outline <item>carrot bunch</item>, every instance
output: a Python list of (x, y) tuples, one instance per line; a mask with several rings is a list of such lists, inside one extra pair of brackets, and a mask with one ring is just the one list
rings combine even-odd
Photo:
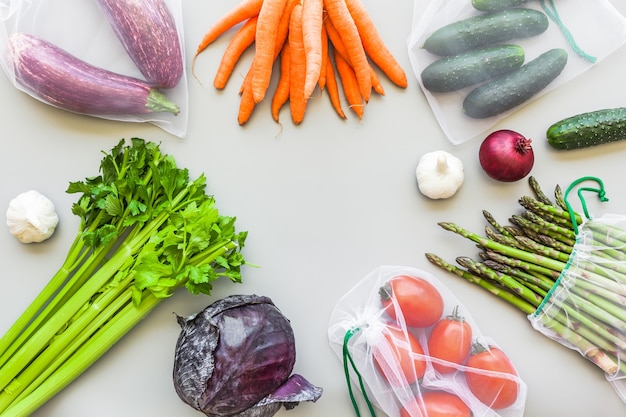
[(218, 19), (205, 34), (196, 51), (194, 59), (220, 36), (231, 29), (238, 27), (225, 49), (214, 79), (214, 87), (221, 90), (225, 87), (236, 65), (245, 51), (254, 44), (254, 56), (239, 91), (241, 97), (237, 120), (241, 126), (248, 121), (257, 104), (264, 100), (267, 94), (275, 62), (280, 72), (276, 88), (271, 97), (271, 111), (273, 119), (278, 123), (280, 111), (288, 102), (293, 123), (299, 124), (303, 121), (308, 101), (317, 86), (320, 91), (327, 91), (332, 107), (341, 118), (347, 118), (342, 106), (340, 91), (352, 111), (361, 119), (372, 92), (384, 95), (384, 91), (374, 65), (394, 84), (404, 89), (407, 85), (406, 74), (384, 43), (375, 25), (360, 0), (244, 0)]

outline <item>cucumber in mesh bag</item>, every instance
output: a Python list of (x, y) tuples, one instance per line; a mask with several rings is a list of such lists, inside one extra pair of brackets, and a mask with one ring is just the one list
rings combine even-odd
[(424, 49), (436, 55), (447, 56), (469, 51), (478, 48), (518, 39), (527, 38), (539, 35), (547, 30), (549, 23), (547, 16), (543, 12), (527, 8), (515, 8), (472, 16), (467, 18), (452, 22), (436, 30), (426, 38), (423, 44)]
[(425, 88), (432, 92), (452, 92), (506, 74), (522, 66), (525, 58), (524, 49), (518, 45), (507, 44), (483, 48), (477, 50), (441, 58), (428, 65), (421, 73), (422, 82)]
[(545, 88), (560, 75), (567, 63), (568, 55), (564, 49), (554, 48), (540, 55), (536, 58), (517, 69), (499, 78), (481, 85), (470, 92), (466, 97), (463, 103), (463, 109), (466, 115), (473, 118), (485, 118), (501, 114), (526, 102)]

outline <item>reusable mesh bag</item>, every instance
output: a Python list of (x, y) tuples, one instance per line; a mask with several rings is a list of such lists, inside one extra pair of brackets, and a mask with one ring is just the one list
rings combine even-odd
[[(622, 399), (626, 402), (626, 321), (626, 216), (609, 214), (593, 219), (589, 214), (581, 191), (596, 192), (602, 202), (607, 200), (602, 182), (595, 177), (584, 177), (571, 184), (564, 196), (576, 235), (576, 240), (568, 262), (554, 285), (535, 312), (528, 317), (534, 328), (550, 338), (579, 353), (603, 370), (607, 379)], [(584, 211), (584, 217), (575, 213), (567, 199), (569, 192), (580, 183), (591, 180), (597, 181), (601, 188), (581, 187), (578, 192)]]
[[(526, 0), (516, 7), (544, 13), (549, 24), (544, 32), (526, 37), (519, 36), (513, 39), (498, 39), (503, 31), (480, 36), (494, 40), (490, 44), (471, 49), (471, 54), (484, 47), (507, 44), (520, 47), (523, 51), (523, 68), (544, 53), (558, 49), (567, 53), (567, 62), (559, 74), (529, 97), (509, 108), (509, 102), (516, 102), (517, 98), (491, 92), (486, 95), (502, 108), (494, 115), (477, 118), (468, 116), (464, 111), (464, 101), (470, 93), (500, 78), (509, 77), (511, 73), (498, 74), (452, 91), (434, 92), (425, 87), (421, 74), (429, 65), (446, 57), (432, 53), (424, 48), (424, 42), (436, 30), (455, 22), (488, 13), (476, 9), (472, 4), (472, 0), (430, 0), (425, 8), (422, 0), (415, 0), (412, 31), (407, 41), (409, 56), (414, 74), (419, 83), (442, 130), (453, 144), (463, 143), (482, 134), (505, 117), (557, 87), (568, 82), (600, 62), (626, 42), (626, 19), (606, 0), (569, 0), (565, 1), (543, 0)], [(525, 83), (513, 82), (515, 89), (529, 85), (540, 77), (526, 77)], [(460, 78), (458, 70), (445, 77), (450, 80)], [(475, 32), (468, 29), (467, 37), (475, 37)], [(478, 74), (483, 75), (489, 73), (481, 69)], [(507, 87), (499, 90), (514, 91)]]
[[(357, 416), (360, 417), (358, 391), (362, 394), (370, 414), (375, 417), (376, 407), (392, 417), (427, 417), (433, 403), (445, 406), (451, 414), (478, 417), (522, 417), (528, 389), (514, 365), (493, 339), (481, 333), (477, 325), (460, 301), (434, 275), (419, 269), (400, 266), (381, 266), (368, 274), (337, 302), (330, 319), (328, 333), (330, 345), (342, 363), (349, 394)], [(471, 350), (460, 360), (434, 352), (444, 340), (453, 351), (465, 343), (450, 336), (451, 332), (459, 335), (458, 328), (466, 329), (461, 333), (466, 337), (471, 336)], [(485, 356), (488, 360), (496, 358), (507, 364), (508, 369), (471, 366)], [(417, 303), (412, 311), (407, 310), (407, 298), (402, 299), (414, 285), (424, 291), (412, 299)], [(493, 387), (482, 393), (475, 391), (477, 387)], [(418, 305), (427, 308), (423, 312)]]
[[(17, 33), (25, 33), (47, 41), (69, 53), (79, 59), (97, 67), (119, 74), (144, 80), (143, 76), (124, 48), (97, 2), (65, 0), (9, 0), (0, 2), (0, 64), (14, 87), (49, 105), (56, 105), (50, 100), (39, 98), (28, 88), (20, 84), (16, 77), (13, 61), (9, 53), (8, 42), (11, 36)], [(126, 122), (145, 122), (153, 124), (170, 133), (181, 138), (186, 136), (188, 123), (188, 84), (185, 66), (185, 57), (184, 36), (181, 0), (164, 0), (175, 22), (179, 41), (183, 69), (181, 78), (175, 87), (159, 90), (173, 103), (179, 108), (178, 115), (164, 111), (144, 114), (90, 114), (90, 116)]]

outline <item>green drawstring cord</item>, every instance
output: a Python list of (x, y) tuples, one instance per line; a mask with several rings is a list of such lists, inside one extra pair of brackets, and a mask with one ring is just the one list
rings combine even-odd
[(559, 27), (566, 39), (571, 48), (580, 56), (584, 59), (592, 63), (596, 62), (597, 58), (586, 53), (579, 47), (575, 41), (573, 36), (569, 30), (562, 21), (554, 3), (554, 0), (549, 0), (549, 5), (547, 5), (545, 0), (540, 0), (540, 3), (545, 12)]
[(598, 177), (586, 176), (574, 181), (568, 188), (564, 195), (564, 200), (570, 216), (575, 233), (578, 235), (578, 223), (576, 219), (575, 213), (571, 205), (567, 199), (569, 192), (577, 185), (585, 181), (595, 181), (599, 184), (600, 188), (580, 187), (577, 192), (585, 215), (587, 219), (591, 219), (587, 207), (585, 199), (582, 194), (583, 191), (589, 191), (597, 193), (600, 201), (603, 202), (609, 201), (605, 194), (605, 190), (603, 182)]
[(344, 370), (351, 401), (356, 413), (357, 417), (360, 417), (360, 411), (352, 388), (349, 365), (352, 367), (358, 379), (360, 388), (372, 417), (376, 417), (376, 415), (372, 404), (367, 395), (362, 377), (358, 370), (350, 352), (348, 346), (349, 341), (354, 334), (360, 330), (360, 328), (352, 328), (347, 331), (344, 337), (343, 348), (343, 358)]
[[(570, 191), (579, 184), (585, 181), (596, 181), (600, 186), (600, 188), (580, 187), (577, 192), (585, 215), (587, 219), (591, 219), (586, 205), (586, 201), (582, 194), (583, 191), (591, 191), (597, 193), (601, 202), (609, 201), (605, 194), (604, 184), (599, 178), (591, 176), (585, 176), (587, 177), (582, 177), (570, 184), (563, 197), (566, 206), (576, 235), (578, 240), (578, 235), (579, 231), (578, 226), (578, 222), (576, 219), (576, 214), (573, 209), (567, 198)], [(544, 306), (552, 296), (553, 293), (560, 283), (565, 271), (569, 269), (576, 255), (576, 245), (575, 245), (569, 259), (555, 283), (545, 296), (542, 301), (533, 314), (534, 317), (538, 316), (542, 311)]]

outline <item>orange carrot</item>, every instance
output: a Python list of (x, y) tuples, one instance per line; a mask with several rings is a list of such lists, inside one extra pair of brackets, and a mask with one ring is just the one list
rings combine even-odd
[(326, 91), (327, 91), (332, 105), (338, 115), (343, 119), (347, 118), (341, 106), (341, 100), (340, 102), (339, 91), (335, 71), (332, 60), (328, 59), (326, 61)]
[(264, 0), (244, 0), (228, 12), (220, 17), (209, 29), (205, 34), (198, 46), (194, 58), (204, 50), (222, 34), (234, 26), (250, 18), (259, 14)]
[(320, 90), (324, 90), (326, 83), (326, 76), (328, 56), (328, 37), (325, 26), (323, 23), (321, 28), (322, 50), (322, 59), (319, 78), (318, 83)]
[(381, 95), (385, 95), (384, 89), (382, 85), (378, 76), (375, 71), (372, 67), (373, 66), (369, 65), (369, 69), (372, 81), (372, 87), (374, 91)]
[(306, 71), (304, 93), (306, 98), (309, 98), (318, 82), (321, 71), (322, 59), (322, 39), (321, 35), (323, 16), (323, 0), (307, 0), (303, 2), (303, 20), (302, 24), (303, 42), (306, 55)]
[(364, 113), (364, 105), (355, 71), (353, 69), (345, 59), (335, 50), (334, 57), (337, 70), (345, 97), (350, 107), (361, 120)]
[(239, 91), (239, 95), (243, 95), (244, 88), (250, 87), (252, 75), (252, 71), (250, 70), (252, 67), (252, 63), (248, 71), (244, 77), (244, 79), (240, 87)]
[(252, 72), (253, 68), (251, 64), (251, 67), (245, 77), (240, 90), (241, 97), (240, 101), (240, 105), (238, 113), (238, 121), (239, 125), (243, 126), (247, 122), (251, 116), (256, 106), (256, 103), (253, 98), (252, 87)]
[(291, 13), (295, 5), (300, 3), (300, 0), (288, 0), (280, 20), (278, 24), (276, 41), (274, 51), (274, 60), (276, 60), (281, 52), (282, 47), (286, 43), (288, 35), (290, 20)]
[[(340, 54), (344, 60), (352, 66), (347, 52), (344, 44), (336, 29), (332, 23), (328, 18), (325, 22), (325, 27), (329, 38), (336, 52)], [(384, 90), (378, 76), (372, 67), (368, 64), (368, 70), (370, 75), (372, 87), (379, 95), (384, 95)]]
[(345, 55), (347, 54), (343, 42), (340, 37), (335, 27), (334, 28), (333, 22), (329, 19), (324, 19), (324, 27), (326, 31), (328, 39), (333, 46), (335, 52), (341, 54), (344, 59), (349, 61), (349, 58)]
[[(300, 0), (288, 0), (277, 28), (277, 34), (274, 52), (274, 60), (276, 60), (280, 54), (282, 54), (287, 47), (288, 50), (288, 44), (287, 39), (288, 37), (291, 13), (295, 5), (300, 3)], [(287, 86), (283, 92), (276, 91), (272, 100), (271, 111), (274, 118), (278, 123), (278, 113), (284, 102), (280, 104), (279, 108), (275, 111), (274, 106), (278, 106), (278, 102), (284, 100), (280, 96), (285, 93), (287, 94), (287, 101), (289, 97), (289, 86)], [(291, 58), (284, 60), (285, 56), (281, 57), (281, 75), (279, 80), (279, 84), (287, 80), (280, 80), (285, 78), (289, 81), (289, 71), (282, 68), (284, 64), (288, 64)], [(284, 87), (278, 85), (276, 89)], [(277, 94), (279, 97), (275, 98)]]
[[(286, 43), (288, 35), (291, 12), (296, 4), (300, 3), (300, 0), (287, 0), (287, 4), (284, 10), (278, 25), (277, 30), (277, 34), (274, 51), (274, 61), (277, 59), (283, 47)], [(255, 71), (250, 71), (246, 76), (251, 78)]]
[(287, 42), (283, 47), (280, 54), (280, 76), (272, 99), (271, 108), (272, 117), (277, 123), (279, 120), (279, 111), (289, 98), (290, 92), (290, 52), (289, 45)]
[(246, 21), (231, 39), (223, 55), (214, 80), (214, 87), (218, 89), (223, 89), (226, 85), (236, 64), (243, 53), (254, 41), (255, 34), (256, 30), (257, 16), (254, 16)]
[(389, 50), (383, 41), (375, 25), (364, 6), (361, 0), (344, 0), (356, 26), (366, 53), (372, 60), (391, 81), (398, 86), (403, 88), (407, 88), (407, 78), (404, 71)]
[(364, 49), (355, 23), (351, 16), (344, 0), (324, 0), (323, 4), (332, 23), (341, 38), (346, 50), (350, 64), (353, 68), (357, 79), (361, 95), (366, 102), (368, 101), (371, 93), (372, 86), (368, 60)]
[(254, 100), (258, 103), (262, 101), (271, 80), (272, 68), (276, 56), (275, 51), (278, 26), (288, 0), (264, 0), (258, 17), (255, 41), (256, 51), (253, 61), (255, 64), (253, 67), (252, 88)]
[[(274, 51), (274, 58), (276, 60), (281, 50), (286, 44), (286, 40), (288, 35), (289, 24), (291, 12), (293, 8), (301, 0), (288, 0), (287, 4), (277, 28), (277, 36)], [(251, 64), (250, 69), (246, 74), (245, 79), (240, 89), (239, 93), (242, 97), (240, 105), (242, 115), (241, 117), (245, 122), (250, 115), (255, 106), (251, 88), (252, 83), (254, 60)], [(244, 97), (244, 89), (248, 89)], [(250, 104), (251, 100), (254, 104)]]
[(304, 48), (303, 33), (302, 29), (303, 21), (303, 7), (299, 2), (292, 10), (290, 22), (288, 40), (290, 51), (290, 88), (289, 86), (290, 94), (289, 98), (292, 121), (297, 125), (301, 123), (304, 117), (308, 97), (304, 94), (304, 83), (306, 75), (306, 53)]

